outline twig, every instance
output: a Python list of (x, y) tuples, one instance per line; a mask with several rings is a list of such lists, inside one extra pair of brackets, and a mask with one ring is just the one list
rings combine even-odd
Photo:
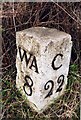
[(77, 23), (81, 25), (81, 20), (77, 18), (79, 20), (77, 21), (73, 16), (72, 18), (71, 14), (68, 13), (63, 7), (58, 4), (59, 3), (54, 2), (54, 0), (50, 0), (53, 2), (61, 9), (72, 19)]

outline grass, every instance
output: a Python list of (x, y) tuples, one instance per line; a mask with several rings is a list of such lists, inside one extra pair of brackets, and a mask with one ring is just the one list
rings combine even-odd
[[(79, 98), (80, 86), (81, 82), (80, 81), (81, 78), (79, 74), (78, 67), (80, 71), (80, 57), (81, 49), (80, 45), (81, 27), (81, 22), (80, 17), (81, 19), (81, 13), (80, 9), (81, 7), (81, 3), (71, 3), (73, 2), (67, 3), (47, 3), (49, 2), (43, 3), (27, 3), (22, 2), (14, 3), (13, 7), (13, 3), (7, 2), (6, 4), (4, 1), (3, 5), (3, 9), (1, 17), (2, 17), (3, 47), (3, 61), (4, 67), (7, 66), (6, 69), (8, 68), (8, 69), (2, 79), (2, 106), (3, 108), (1, 116), (1, 120), (80, 120), (80, 113), (79, 115), (80, 109), (80, 96)], [(32, 27), (38, 26), (56, 28), (63, 31), (68, 33), (72, 36), (73, 46), (72, 57), (71, 59), (72, 63), (76, 63), (79, 65), (74, 64), (70, 65), (70, 71), (68, 77), (68, 83), (64, 94), (44, 111), (43, 113), (39, 114), (32, 110), (21, 95), (17, 89), (15, 83), (15, 79), (14, 64), (16, 53), (15, 55), (16, 51), (15, 40), (16, 40), (15, 36), (15, 32), (18, 31), (34, 26)], [(10, 70), (9, 67), (13, 67)], [(16, 28), (15, 29), (15, 30), (12, 29)]]
[(80, 84), (80, 80), (81, 78), (78, 73), (78, 66), (76, 64), (72, 64), (71, 66), (70, 64), (70, 69), (68, 77), (68, 83), (64, 94), (52, 104), (46, 109), (43, 113), (39, 114), (31, 109), (27, 103), (25, 99), (22, 98), (22, 96), (17, 89), (15, 83), (15, 79), (12, 79), (11, 76), (10, 77), (12, 71), (8, 71), (7, 75), (4, 76), (2, 80), (2, 88), (3, 86), (2, 93), (2, 108), (3, 106), (1, 120), (80, 120), (79, 111), (80, 113), (80, 106), (79, 104), (80, 100), (79, 96)]

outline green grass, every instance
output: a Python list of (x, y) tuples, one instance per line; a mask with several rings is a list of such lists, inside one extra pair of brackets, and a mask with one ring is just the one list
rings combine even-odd
[(80, 80), (81, 78), (78, 73), (78, 66), (75, 64), (74, 64), (70, 66), (70, 69), (68, 77), (68, 83), (64, 94), (52, 104), (46, 109), (43, 113), (39, 114), (31, 109), (27, 103), (25, 99), (23, 99), (21, 94), (20, 93), (17, 89), (15, 84), (15, 80), (11, 78), (11, 72), (8, 72), (7, 70), (7, 75), (4, 76), (2, 80), (2, 87), (3, 85), (2, 94), (2, 108), (3, 106), (2, 119), (0, 120), (80, 120), (79, 115), (80, 110), (79, 106), (80, 97), (79, 99), (80, 85)]

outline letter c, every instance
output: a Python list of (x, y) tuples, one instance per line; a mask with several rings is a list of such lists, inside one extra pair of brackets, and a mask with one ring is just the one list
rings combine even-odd
[(64, 54), (57, 54), (54, 58), (52, 62), (52, 66), (54, 70), (58, 70), (62, 65), (62, 63), (60, 66), (56, 67), (54, 63), (58, 56), (60, 56), (62, 59), (63, 55)]

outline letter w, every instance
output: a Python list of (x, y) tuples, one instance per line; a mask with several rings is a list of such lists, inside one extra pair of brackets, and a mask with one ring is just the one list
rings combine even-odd
[(21, 47), (17, 47), (19, 48), (19, 53), (21, 61), (22, 62), (25, 57), (26, 65), (27, 67), (28, 65), (28, 64), (31, 58), (32, 54), (31, 53), (28, 59), (27, 56), (26, 51), (22, 49), (23, 50), (23, 54), (21, 54)]

